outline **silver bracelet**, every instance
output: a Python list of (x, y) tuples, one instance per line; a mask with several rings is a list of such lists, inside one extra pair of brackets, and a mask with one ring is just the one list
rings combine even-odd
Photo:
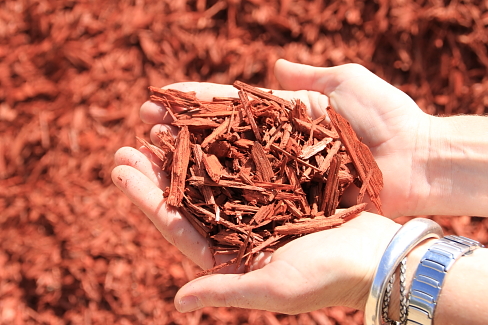
[(478, 242), (465, 237), (457, 236), (447, 236), (436, 241), (427, 251), (421, 260), (417, 269), (411, 286), (407, 318), (408, 316), (407, 324), (416, 324), (428, 325), (432, 324), (435, 310), (445, 277), (448, 271), (458, 258), (472, 253), (472, 251), (480, 247), (485, 247)]
[(416, 218), (408, 222), (400, 228), (390, 242), (381, 259), (378, 267), (375, 273), (374, 278), (366, 304), (364, 315), (364, 325), (377, 325), (381, 324), (381, 308), (387, 283), (395, 271), (396, 267), (400, 262), (408, 253), (408, 252), (425, 239), (434, 237), (439, 238), (443, 236), (442, 228), (436, 223), (430, 219)]

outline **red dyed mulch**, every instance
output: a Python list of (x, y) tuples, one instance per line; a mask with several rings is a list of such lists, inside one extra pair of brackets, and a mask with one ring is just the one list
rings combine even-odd
[[(423, 109), (432, 114), (485, 113), (488, 103), (487, 3), (482, 1), (333, 1), (326, 4), (322, 1), (206, 0), (187, 1), (157, 0), (88, 1), (56, 0), (4, 0), (0, 7), (0, 324), (361, 324), (362, 313), (337, 307), (295, 316), (227, 308), (208, 308), (188, 314), (176, 313), (172, 300), (179, 287), (194, 276), (197, 268), (162, 239), (150, 222), (110, 182), (114, 151), (123, 145), (137, 146), (135, 136), (147, 137), (149, 127), (139, 121), (138, 108), (148, 98), (148, 85), (162, 86), (172, 82), (189, 80), (231, 83), (237, 79), (259, 86), (279, 88), (272, 74), (274, 62), (278, 57), (321, 67), (355, 61), (362, 64), (411, 95)], [(467, 216), (463, 217), (434, 217), (450, 233), (465, 235), (488, 243), (487, 220)]]

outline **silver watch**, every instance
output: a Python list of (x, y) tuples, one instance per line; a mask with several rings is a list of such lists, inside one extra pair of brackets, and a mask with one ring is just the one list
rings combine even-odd
[(432, 324), (435, 309), (445, 276), (451, 267), (459, 257), (470, 254), (475, 249), (483, 246), (478, 242), (468, 238), (460, 236), (445, 236), (434, 243), (424, 255), (417, 269), (411, 286), (408, 310), (407, 324), (412, 325), (428, 325)]

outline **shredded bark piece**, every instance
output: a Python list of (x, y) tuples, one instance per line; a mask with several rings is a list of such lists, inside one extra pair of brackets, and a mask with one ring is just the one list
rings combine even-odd
[(244, 83), (240, 81), (235, 81), (233, 86), (237, 88), (237, 89), (244, 90), (256, 96), (261, 98), (270, 100), (275, 102), (289, 109), (291, 109), (291, 103), (283, 99), (272, 94), (261, 90), (257, 88)]
[(214, 182), (219, 183), (221, 178), (222, 177), (224, 168), (223, 167), (218, 159), (215, 155), (203, 153), (202, 160), (208, 175)]
[(218, 127), (220, 124), (216, 122), (210, 120), (206, 118), (193, 118), (191, 119), (182, 119), (172, 122), (171, 124), (178, 127), (189, 126), (187, 127), (192, 127), (192, 129), (210, 129)]
[(273, 145), (270, 147), (282, 153), (288, 157), (294, 160), (295, 160), (301, 164), (313, 169), (320, 171), (318, 167), (312, 165), (305, 161), (282, 149), (275, 145)]
[[(325, 138), (312, 145), (309, 145), (303, 148), (301, 153), (299, 157), (301, 159), (308, 159), (313, 156), (327, 148), (327, 146), (332, 140), (332, 138)], [(313, 139), (313, 137), (310, 138)]]
[(213, 131), (210, 135), (205, 138), (201, 145), (202, 148), (205, 148), (210, 144), (217, 140), (217, 138), (221, 135), (227, 130), (230, 125), (230, 119), (226, 119), (225, 121), (216, 128)]
[(251, 151), (251, 155), (256, 166), (256, 171), (260, 181), (269, 182), (273, 179), (274, 175), (271, 164), (270, 163), (263, 148), (260, 143), (256, 141), (253, 146)]
[[(203, 160), (204, 154), (200, 145), (196, 143), (193, 147), (193, 155), (195, 163), (194, 166), (194, 171), (195, 175), (201, 177), (205, 177), (205, 168)], [(210, 187), (202, 184), (199, 188), (203, 195), (205, 199), (205, 203), (208, 205), (215, 205), (215, 199), (212, 191)]]
[(328, 129), (321, 125), (316, 125), (309, 122), (294, 118), (293, 121), (297, 129), (307, 134), (311, 134), (311, 136), (316, 138), (319, 140), (326, 138), (338, 139), (340, 137), (339, 136), (336, 131), (332, 130), (328, 130)]
[(332, 216), (328, 218), (311, 218), (303, 219), (302, 218), (303, 222), (297, 223), (288, 223), (284, 225), (275, 227), (275, 233), (283, 235), (298, 235), (307, 234), (324, 230), (332, 228), (341, 225), (344, 221), (340, 218), (336, 218)]
[(323, 161), (319, 165), (319, 169), (320, 171), (325, 173), (329, 167), (332, 160), (338, 152), (342, 144), (339, 139), (336, 141), (335, 141), (332, 147), (327, 154), (327, 155)]
[(371, 200), (381, 215), (383, 213), (381, 207), (381, 201), (379, 196), (380, 192), (383, 187), (383, 182), (382, 173), (373, 157), (371, 152), (367, 146), (359, 140), (356, 134), (350, 125), (348, 121), (338, 114), (330, 105), (327, 109), (328, 114), (335, 129), (338, 133), (352, 160), (361, 181), (364, 182), (369, 171), (372, 170), (370, 179), (366, 186)]
[(167, 200), (167, 204), (177, 207), (181, 205), (182, 200), (185, 186), (185, 182), (190, 155), (190, 135), (189, 131), (187, 127), (183, 127), (178, 134), (176, 144), (175, 154), (173, 158), (173, 162), (172, 166), (171, 177), (170, 191)]
[(323, 211), (325, 216), (330, 216), (334, 214), (335, 210), (339, 203), (339, 192), (338, 190), (340, 162), (341, 160), (339, 156), (335, 155), (332, 160), (327, 178), (327, 182), (325, 186), (324, 193), (324, 197), (321, 203), (321, 207), (320, 211)]
[(147, 141), (141, 138), (137, 137), (136, 138), (137, 140), (149, 150), (163, 162), (167, 161), (166, 154), (161, 148), (151, 144)]
[(262, 139), (260, 132), (255, 120), (254, 115), (253, 115), (249, 106), (249, 101), (247, 97), (247, 93), (242, 90), (238, 93), (245, 111), (246, 112), (246, 116), (249, 121), (251, 128), (254, 133), (255, 136), (258, 141), (261, 141)]
[(317, 218), (311, 219), (307, 218), (301, 219), (296, 223), (288, 223), (282, 226), (275, 227), (275, 233), (282, 235), (294, 235), (307, 234), (324, 230), (339, 226), (344, 223), (346, 218), (350, 219), (363, 211), (365, 211), (366, 205), (364, 202), (363, 204), (357, 205), (326, 218)]

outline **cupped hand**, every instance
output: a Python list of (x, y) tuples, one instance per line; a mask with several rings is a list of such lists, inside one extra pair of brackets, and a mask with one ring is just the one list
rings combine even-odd
[[(431, 116), (423, 112), (409, 96), (378, 77), (362, 66), (355, 64), (349, 64), (328, 68), (320, 68), (291, 63), (280, 59), (275, 65), (275, 75), (286, 91), (274, 91), (275, 94), (286, 99), (299, 99), (307, 105), (310, 115), (314, 118), (322, 116), (329, 104), (348, 120), (355, 131), (365, 144), (369, 146), (383, 174), (384, 187), (381, 193), (382, 206), (385, 216), (392, 218), (407, 215), (419, 215), (425, 213), (426, 198), (430, 190), (425, 180), (425, 173), (429, 145), (428, 134), (431, 122)], [(237, 97), (237, 90), (232, 86), (207, 83), (186, 82), (169, 85), (165, 87), (186, 91), (195, 91), (199, 99), (210, 100), (215, 96), (226, 96)], [(163, 107), (147, 101), (141, 108), (141, 119), (147, 123), (155, 125), (153, 135), (158, 131), (162, 124), (172, 122)], [(353, 205), (358, 194), (350, 191), (343, 201), (347, 205)], [(373, 205), (370, 210), (374, 211)]]
[(236, 307), (265, 310), (289, 314), (295, 314), (311, 311), (330, 306), (346, 306), (360, 310), (364, 309), (376, 268), (387, 245), (400, 226), (389, 219), (364, 211), (361, 215), (340, 227), (311, 234), (295, 239), (273, 253), (269, 259), (263, 262), (263, 267), (244, 274), (216, 274), (198, 278), (188, 283), (180, 289), (175, 298), (176, 309), (185, 312), (208, 306), (229, 307)]
[(181, 215), (177, 209), (166, 205), (163, 190), (169, 185), (169, 181), (165, 174), (161, 172), (161, 167), (154, 162), (157, 161), (148, 150), (143, 147), (140, 151), (130, 147), (123, 147), (115, 153), (115, 162), (116, 166), (112, 172), (112, 179), (114, 183), (134, 204), (140, 208), (153, 223), (167, 241), (177, 247), (180, 251), (203, 269), (213, 268), (215, 262), (220, 264), (227, 261), (221, 257), (216, 256), (214, 261), (207, 239), (198, 233), (185, 217)]
[[(428, 209), (429, 184), (425, 181), (425, 177), (429, 155), (429, 132), (432, 128), (432, 116), (424, 113), (408, 95), (380, 78), (362, 66), (355, 64), (349, 64), (328, 68), (320, 68), (291, 63), (280, 59), (275, 65), (275, 74), (283, 88), (290, 90), (304, 90), (315, 91), (328, 97), (331, 106), (347, 119), (357, 134), (370, 149), (383, 174), (384, 187), (380, 195), (385, 216), (392, 218), (400, 216), (424, 214)], [(321, 115), (325, 108), (311, 101), (313, 115)], [(348, 197), (349, 205), (353, 203), (357, 195), (355, 193)]]

